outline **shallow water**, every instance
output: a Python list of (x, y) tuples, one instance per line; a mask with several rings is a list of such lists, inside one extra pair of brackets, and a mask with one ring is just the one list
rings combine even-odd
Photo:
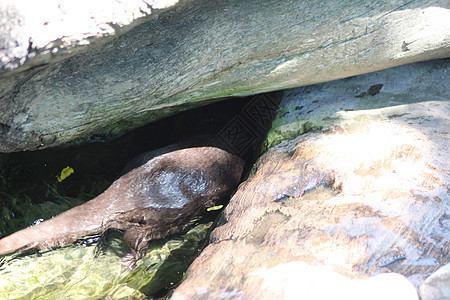
[(177, 285), (184, 278), (184, 273), (191, 261), (195, 258), (209, 233), (212, 222), (204, 224), (199, 224), (182, 236), (168, 240), (152, 242), (144, 258), (138, 261), (136, 268), (131, 271), (120, 264), (118, 260), (130, 250), (123, 241), (119, 232), (113, 232), (108, 239), (106, 251), (96, 256), (98, 243), (94, 243), (87, 246), (74, 245), (21, 257), (14, 255), (6, 257), (0, 269), (0, 299), (102, 299), (106, 298), (115, 299), (146, 299), (148, 295), (161, 293)]
[[(209, 135), (217, 133), (226, 123), (250, 101), (251, 97), (237, 99), (221, 102), (178, 114), (172, 117), (166, 118), (135, 130), (112, 141), (104, 141), (98, 136), (93, 136), (91, 143), (31, 152), (9, 153), (0, 153), (0, 237), (11, 233), (31, 225), (35, 221), (41, 219), (47, 219), (93, 198), (108, 188), (113, 181), (121, 175), (122, 168), (133, 158), (139, 154), (200, 135)], [(61, 171), (69, 166), (75, 172), (59, 183), (57, 176), (61, 176)]]
[[(101, 141), (101, 137), (93, 137), (92, 143), (62, 148), (20, 153), (0, 154), (0, 237), (4, 236), (43, 220), (47, 219), (93, 198), (108, 188), (113, 181), (121, 175), (121, 171), (128, 161), (140, 153), (148, 151), (198, 135), (213, 134), (223, 127), (252, 98), (242, 98), (218, 103), (187, 112), (147, 125), (113, 141)], [(153, 242), (146, 256), (138, 262), (137, 267), (131, 272), (118, 262), (129, 250), (122, 240), (122, 234), (114, 231), (106, 243), (105, 252), (96, 257), (99, 242), (87, 245), (72, 245), (50, 251), (42, 251), (38, 253), (22, 255), (15, 254), (0, 258), (0, 298), (46, 299), (50, 298), (65, 299), (119, 298), (136, 299), (145, 298), (149, 295), (161, 293), (174, 286), (183, 278), (185, 271), (198, 252), (209, 233), (216, 212), (212, 212), (202, 221), (184, 235), (168, 240)], [(75, 171), (60, 182), (57, 178), (67, 166)]]

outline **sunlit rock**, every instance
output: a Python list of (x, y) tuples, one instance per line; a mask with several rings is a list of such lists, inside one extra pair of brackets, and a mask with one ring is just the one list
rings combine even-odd
[(174, 299), (202, 298), (207, 299), (296, 299), (295, 295), (302, 295), (309, 299), (322, 299), (337, 295), (349, 299), (418, 299), (416, 289), (423, 283), (423, 291), (434, 284), (430, 276), (428, 287), (424, 282), (429, 275), (450, 262), (448, 217), (450, 209), (448, 187), (450, 182), (448, 152), (449, 146), (448, 133), (450, 118), (448, 59), (405, 66), (333, 82), (285, 91), (281, 109), (268, 137), (268, 144), (272, 145), (255, 166), (252, 177), (242, 184), (225, 209), (221, 224), (212, 232), (211, 243), (189, 268), (185, 282), (175, 290)]
[[(446, 0), (405, 2), (398, 0), (385, 2), (305, 1), (182, 1), (170, 9), (174, 1), (123, 1), (50, 1), (31, 2), (10, 0), (1, 3), (8, 8), (3, 22), (5, 37), (12, 37), (12, 41), (4, 41), (0, 53), (4, 69), (16, 69), (0, 77), (0, 152), (32, 150), (55, 146), (76, 140), (91, 140), (93, 135), (111, 138), (137, 127), (176, 112), (204, 104), (206, 100), (253, 94), (313, 84), (361, 74), (417, 61), (446, 57), (450, 56), (450, 11)], [(85, 50), (62, 61), (53, 62), (68, 55), (80, 49)], [(20, 16), (9, 21), (8, 16), (19, 14), (25, 14), (23, 25)], [(170, 8), (159, 14), (154, 8), (166, 7), (163, 2)], [(102, 44), (101, 35), (114, 39)], [(141, 20), (148, 21), (124, 33)], [(90, 42), (98, 44), (92, 47), (84, 46)], [(23, 66), (21, 71), (15, 66)]]
[(2, 18), (0, 25), (1, 33), (0, 42), (2, 46), (0, 52), (0, 75), (11, 71), (16, 72), (49, 64), (81, 52), (93, 45), (101, 45), (119, 35), (124, 33), (146, 21), (157, 18), (160, 13), (177, 4), (180, 0), (124, 1), (105, 0), (99, 1), (80, 0), (76, 1), (56, 0), (28, 1), (18, 0), (1, 0), (0, 5), (0, 14)]
[(450, 297), (450, 263), (435, 271), (431, 276), (429, 276), (421, 286), (419, 292), (422, 300), (432, 300), (445, 299)]

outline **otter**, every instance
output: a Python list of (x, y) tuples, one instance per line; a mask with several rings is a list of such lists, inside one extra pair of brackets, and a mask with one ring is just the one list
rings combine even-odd
[(119, 178), (105, 191), (95, 198), (79, 206), (75, 207), (37, 225), (22, 230), (0, 239), (0, 256), (19, 251), (35, 248), (41, 250), (70, 244), (85, 236), (101, 233), (112, 228), (124, 231), (124, 239), (132, 251), (122, 259), (122, 263), (132, 269), (148, 246), (149, 241), (166, 237), (181, 232), (187, 223), (205, 212), (208, 208), (222, 203), (236, 188), (240, 181), (245, 163), (241, 158), (217, 147), (209, 146), (194, 147), (176, 150), (172, 147), (142, 155), (138, 159), (146, 158), (147, 162), (137, 167), (133, 166), (129, 172)]

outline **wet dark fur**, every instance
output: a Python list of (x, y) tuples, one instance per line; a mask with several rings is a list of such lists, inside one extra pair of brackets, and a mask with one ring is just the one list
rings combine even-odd
[[(24, 229), (0, 240), (0, 255), (33, 248), (42, 249), (70, 244), (85, 236), (106, 231), (111, 228), (125, 230), (124, 239), (132, 250), (128, 266), (133, 267), (136, 260), (140, 258), (142, 251), (146, 249), (148, 242), (155, 239), (161, 239), (181, 231), (186, 223), (205, 212), (207, 208), (223, 202), (235, 189), (241, 178), (244, 162), (238, 157), (218, 148), (212, 147), (197, 147), (178, 150), (171, 148), (141, 156), (140, 160), (150, 159), (143, 165), (133, 169), (115, 181), (104, 193), (82, 205), (78, 206), (35, 226)], [(132, 164), (129, 169), (135, 166)]]

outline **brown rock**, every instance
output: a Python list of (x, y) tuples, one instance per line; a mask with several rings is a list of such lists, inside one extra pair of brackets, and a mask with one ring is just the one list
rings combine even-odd
[[(332, 116), (339, 117), (330, 128), (301, 135), (271, 148), (259, 161), (254, 176), (241, 185), (225, 210), (221, 225), (213, 231), (210, 244), (188, 270), (186, 281), (176, 289), (173, 299), (294, 299), (288, 295), (301, 295), (306, 290), (310, 292), (307, 299), (320, 299), (321, 294), (342, 295), (342, 299), (360, 299), (382, 294), (389, 281), (366, 279), (380, 274), (394, 272), (399, 285), (390, 299), (417, 299), (417, 294), (410, 289), (420, 285), (430, 274), (449, 262), (448, 219), (449, 206), (448, 187), (450, 181), (448, 153), (449, 102), (428, 96), (425, 101), (407, 104), (401, 103), (402, 94), (390, 95), (390, 101), (399, 103), (391, 107), (364, 109), (364, 101), (372, 105), (378, 101), (386, 101), (382, 89), (380, 94), (353, 101), (355, 109), (341, 110)], [(306, 102), (310, 99), (319, 99), (312, 86), (306, 96), (297, 90), (287, 91), (281, 105), (291, 107), (302, 106), (297, 102), (289, 100), (299, 94)], [(336, 100), (329, 98), (325, 100), (314, 100), (322, 111), (335, 108)], [(366, 281), (375, 284), (358, 298), (354, 289), (364, 287)], [(350, 80), (328, 84), (337, 89)], [(294, 126), (299, 119), (294, 117), (284, 127)], [(384, 76), (380, 73), (371, 76), (378, 79)], [(360, 80), (374, 80), (370, 75)], [(316, 91), (323, 92), (319, 86)]]

